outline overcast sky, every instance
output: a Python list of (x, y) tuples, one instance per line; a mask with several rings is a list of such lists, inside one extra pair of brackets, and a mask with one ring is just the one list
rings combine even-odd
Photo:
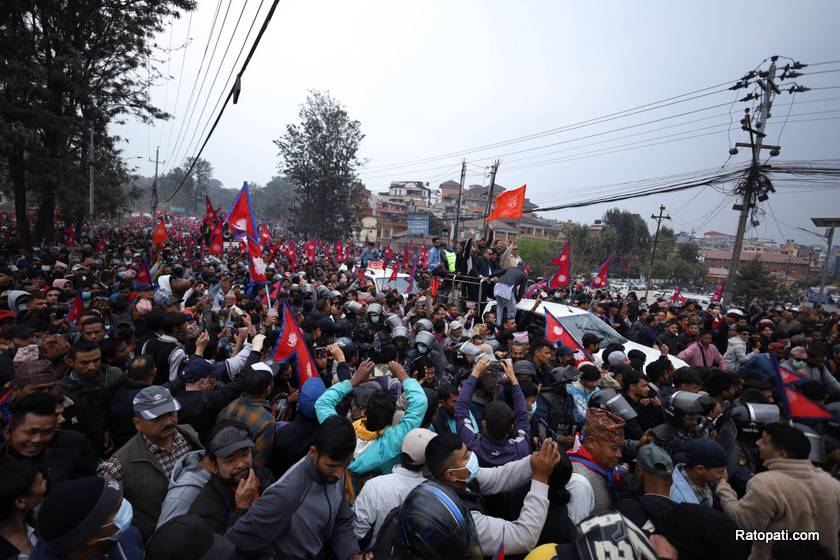
[[(272, 141), (293, 121), (309, 89), (329, 90), (361, 124), (365, 136), (360, 155), (369, 161), (359, 172), (370, 190), (383, 191), (391, 180), (423, 180), (435, 185), (447, 179), (459, 180), (460, 155), (389, 168), (385, 166), (443, 155), (550, 130), (734, 80), (775, 53), (813, 64), (840, 59), (840, 3), (835, 0), (800, 2), (600, 2), (428, 0), (424, 2), (382, 1), (282, 0), (245, 75), (239, 104), (229, 106), (203, 155), (227, 188), (238, 188), (244, 180), (265, 184), (277, 171), (278, 158)], [(731, 132), (727, 133), (733, 92), (712, 93), (726, 86), (702, 91), (703, 97), (623, 118), (469, 154), (468, 184), (483, 182), (483, 169), (498, 155), (502, 161), (496, 182), (508, 188), (528, 184), (528, 197), (542, 207), (585, 199), (607, 192), (600, 186), (718, 167), (725, 163), (731, 142), (748, 140), (737, 124), (747, 103), (734, 103)], [(260, 3), (248, 0), (235, 36), (233, 30), (244, 0), (231, 1), (227, 20), (203, 88), (199, 68), (218, 0), (199, 0), (197, 11), (178, 20), (156, 39), (163, 47), (183, 45), (190, 24), (188, 48), (161, 54), (160, 68), (174, 77), (151, 89), (152, 101), (177, 118), (151, 127), (133, 121), (115, 130), (127, 140), (123, 152), (140, 173), (152, 176), (155, 145), (169, 167), (195, 151), (213, 105), (227, 88), (223, 86)], [(780, 139), (782, 161), (840, 158), (840, 87), (798, 94), (777, 96), (768, 129), (769, 143), (776, 143), (786, 115), (791, 112)], [(614, 205), (647, 217), (661, 204), (666, 204), (676, 230), (734, 232), (738, 217), (720, 191), (704, 189), (549, 213), (551, 218), (589, 222)], [(840, 213), (840, 190), (836, 187), (783, 187), (780, 182), (765, 216), (751, 234), (819, 244), (819, 240), (791, 227), (812, 227), (809, 217)], [(813, 87), (840, 86), (840, 63), (807, 67), (798, 82)], [(203, 67), (207, 66), (229, 0), (220, 0), (221, 8)], [(272, 0), (265, 0), (245, 49), (246, 53)], [(213, 90), (209, 89), (229, 41), (230, 47)], [(749, 160), (745, 149), (727, 164), (732, 166)], [(646, 125), (639, 124), (691, 111), (695, 113)], [(192, 123), (186, 105), (194, 85)], [(204, 117), (198, 117), (208, 96)]]

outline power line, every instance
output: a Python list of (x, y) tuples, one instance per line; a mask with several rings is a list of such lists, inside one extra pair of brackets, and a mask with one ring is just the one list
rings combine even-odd
[[(443, 159), (450, 157), (464, 155), (470, 153), (522, 142), (558, 133), (603, 123), (619, 118), (623, 118), (708, 96), (727, 91), (727, 88), (709, 92), (707, 91), (732, 83), (732, 81), (727, 81), (676, 96), (634, 107), (620, 111), (551, 129), (519, 137), (457, 151), (393, 164), (386, 164), (368, 167), (370, 170), (401, 167)], [(708, 92), (698, 96), (679, 99), (702, 92)]]
[[(168, 156), (164, 159), (171, 162), (174, 167), (175, 164), (172, 157), (180, 147), (181, 139), (186, 119), (186, 111), (188, 111), (191, 105), (195, 91), (209, 47), (215, 28), (216, 23), (222, 0), (217, 0), (217, 4), (210, 30), (205, 45), (200, 63), (194, 80), (192, 86), (185, 110), (184, 119), (181, 121), (178, 132), (176, 135), (176, 141), (172, 152), (168, 152)], [(183, 70), (183, 61), (182, 68)]]
[[(209, 60), (196, 97), (195, 103), (190, 109), (190, 114), (186, 126), (186, 130), (183, 141), (185, 141), (190, 127), (195, 110), (204, 89), (205, 84), (218, 47), (219, 42), (223, 34), (230, 8), (232, 4), (232, 0), (228, 0), (227, 7), (212, 50), (211, 55)], [(190, 144), (184, 145), (184, 158), (189, 152)], [(223, 65), (223, 60), (219, 60), (219, 66)], [(180, 160), (180, 158), (175, 158), (172, 163)], [(218, 76), (218, 68), (216, 74)], [(176, 155), (179, 153), (176, 150)]]
[(185, 41), (185, 46), (183, 54), (181, 66), (178, 78), (178, 84), (176, 94), (175, 105), (173, 111), (173, 117), (169, 123), (169, 130), (167, 143), (164, 152), (167, 153), (171, 144), (173, 126), (173, 122), (177, 113), (179, 99), (180, 95), (182, 79), (184, 72), (184, 65), (186, 58), (189, 45), (191, 43), (190, 34), (193, 11), (189, 11), (188, 23)]
[[(167, 53), (166, 76), (165, 95), (163, 107), (164, 112), (166, 111), (168, 104), (168, 96), (169, 82), (171, 81), (170, 70), (170, 66), (172, 54), (172, 44), (173, 30), (175, 17), (174, 14), (170, 20), (170, 29)], [(161, 126), (159, 135), (158, 146), (162, 143), (162, 139), (165, 127)]]
[[(230, 89), (218, 115), (200, 148), (193, 158), (190, 166), (172, 194), (163, 202), (168, 202), (172, 200), (179, 191), (192, 171), (198, 159), (212, 136), (231, 98), (233, 97), (236, 87)], [(237, 82), (240, 82), (266, 30), (280, 0), (273, 0), (272, 4), (250, 50), (242, 67), (237, 76)]]
[[(197, 125), (188, 144), (186, 153), (190, 153), (190, 149), (193, 145), (196, 135), (198, 132), (198, 123), (202, 122), (210, 98), (212, 94), (223, 65), (235, 36), (243, 15), (249, 1), (245, 0), (242, 4), (242, 8), (232, 31), (230, 39), (227, 44), (220, 60), (206, 97), (197, 121)], [(202, 136), (209, 122), (209, 118), (202, 131)], [(236, 62), (230, 68), (234, 69)], [(243, 41), (243, 48), (245, 44)], [(221, 32), (219, 36), (221, 38)], [(218, 100), (216, 104), (218, 106)], [(222, 28), (224, 28), (224, 23)]]

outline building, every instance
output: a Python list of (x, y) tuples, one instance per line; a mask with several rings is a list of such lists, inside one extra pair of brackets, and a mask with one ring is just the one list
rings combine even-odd
[[(741, 266), (756, 258), (760, 260), (771, 274), (783, 280), (791, 282), (806, 279), (811, 269), (811, 264), (807, 258), (797, 257), (777, 252), (761, 251), (746, 252), (742, 251), (739, 262)], [(707, 250), (703, 252), (704, 261), (708, 267), (708, 277), (711, 281), (727, 277), (733, 251)]]
[(415, 208), (430, 208), (433, 204), (433, 199), (432, 192), (427, 185), (420, 181), (397, 181), (390, 184), (387, 197), (393, 202), (400, 202), (407, 203), (411, 201)]

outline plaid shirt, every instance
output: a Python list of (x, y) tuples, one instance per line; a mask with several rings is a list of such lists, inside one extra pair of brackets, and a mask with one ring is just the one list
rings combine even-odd
[[(192, 446), (180, 433), (176, 431), (172, 442), (171, 451), (167, 451), (151, 442), (143, 435), (142, 439), (145, 444), (165, 475), (167, 480), (170, 479), (176, 464), (182, 457), (193, 451)], [(123, 468), (118, 458), (112, 457), (98, 466), (97, 473), (100, 476), (106, 477), (121, 483), (123, 476)]]
[(254, 462), (267, 468), (274, 442), (275, 420), (272, 415), (269, 401), (243, 396), (232, 402), (220, 412), (218, 419), (236, 420), (245, 424), (255, 439), (255, 445), (253, 454)]

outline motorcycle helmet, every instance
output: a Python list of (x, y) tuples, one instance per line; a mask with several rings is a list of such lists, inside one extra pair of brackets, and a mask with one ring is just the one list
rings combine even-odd
[(729, 412), (730, 417), (735, 423), (738, 429), (739, 435), (749, 435), (756, 439), (760, 437), (764, 426), (778, 420), (780, 416), (780, 412), (778, 406), (770, 404), (745, 403), (731, 408)]
[(417, 321), (414, 325), (414, 332), (417, 333), (424, 331), (431, 332), (433, 329), (433, 325), (431, 321), (424, 318)]
[(627, 401), (624, 396), (612, 389), (604, 389), (591, 395), (589, 401), (588, 406), (592, 408), (600, 408), (608, 411), (622, 418), (627, 421), (637, 417), (637, 413)]
[(606, 560), (612, 558), (622, 558), (628, 560), (657, 560), (657, 553), (642, 530), (626, 517), (614, 512), (590, 518), (581, 522), (577, 527), (575, 542), (579, 560)]
[(396, 314), (390, 314), (385, 321), (385, 324), (392, 330), (403, 326), (401, 318)]
[(463, 504), (455, 492), (447, 486), (432, 482), (425, 482), (414, 488), (405, 499), (397, 515), (397, 522), (402, 544), (407, 547), (412, 558), (418, 558), (424, 560), (436, 560), (466, 558), (481, 558), (481, 551), (471, 513)]
[(405, 326), (400, 326), (392, 329), (391, 333), (391, 337), (393, 341), (402, 340), (408, 340), (409, 336), (408, 330)]
[(435, 337), (429, 332), (425, 331), (421, 331), (415, 336), (414, 345), (418, 350), (420, 350), (419, 346), (425, 346), (426, 350), (430, 350), (436, 341)]
[(346, 304), (349, 312), (353, 314), (357, 314), (364, 308), (363, 304), (357, 301), (351, 301)]
[(792, 425), (805, 435), (810, 444), (810, 452), (808, 458), (811, 462), (817, 465), (825, 463), (826, 456), (825, 449), (825, 444), (823, 436), (818, 433), (812, 428), (803, 424), (795, 423)]
[(375, 324), (378, 323), (383, 313), (383, 309), (381, 305), (377, 303), (373, 303), (367, 306), (367, 315), (371, 322)]

